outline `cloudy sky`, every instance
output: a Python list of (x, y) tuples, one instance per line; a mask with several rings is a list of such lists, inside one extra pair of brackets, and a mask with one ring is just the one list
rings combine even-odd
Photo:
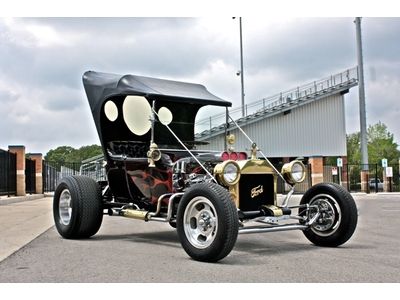
[[(236, 107), (240, 105), (240, 78), (235, 74), (240, 67), (239, 44), (239, 20), (229, 17), (191, 18), (143, 18), (0, 18), (0, 148), (6, 149), (9, 144), (24, 144), (28, 152), (40, 152), (44, 154), (50, 149), (62, 145), (78, 147), (99, 142), (82, 84), (81, 77), (85, 71), (90, 70), (122, 74), (132, 74), (201, 83), (217, 96), (232, 101)], [(357, 65), (354, 18), (281, 18), (243, 17), (243, 41), (246, 102), (252, 102), (353, 67)], [(400, 91), (400, 18), (362, 18), (362, 29), (366, 90), (367, 124), (383, 121), (395, 136), (396, 143), (400, 143), (400, 108), (398, 96)], [(351, 133), (359, 130), (358, 87), (354, 87), (345, 97), (347, 132)]]

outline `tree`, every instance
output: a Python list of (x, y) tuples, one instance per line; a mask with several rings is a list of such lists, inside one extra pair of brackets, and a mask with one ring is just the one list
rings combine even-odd
[(87, 146), (83, 146), (78, 149), (68, 146), (60, 146), (54, 149), (49, 150), (47, 154), (45, 155), (44, 160), (59, 163), (79, 163), (84, 160), (101, 154), (103, 153), (101, 146), (97, 145), (89, 145)]
[(360, 132), (358, 132), (347, 135), (347, 158), (348, 164), (352, 164), (356, 165), (361, 163), (361, 149), (360, 136)]
[(67, 146), (60, 146), (55, 149), (52, 149), (48, 151), (44, 158), (47, 161), (57, 162), (62, 163), (71, 161), (70, 160), (71, 155), (75, 150), (76, 151), (73, 147)]
[[(394, 135), (388, 131), (387, 126), (383, 123), (379, 121), (379, 122), (373, 125), (369, 125), (367, 132), (368, 148), (368, 160), (370, 164), (379, 164), (382, 158), (386, 158), (389, 165), (393, 165), (397, 164), (400, 156), (400, 151), (396, 148), (398, 148), (398, 144), (394, 142)], [(361, 164), (360, 135), (360, 131), (352, 134), (347, 135), (347, 142), (348, 164)]]
[(388, 161), (388, 164), (391, 165), (397, 164), (400, 157), (400, 151), (396, 149), (399, 147), (394, 141), (394, 135), (388, 131), (387, 126), (379, 121), (377, 124), (368, 127), (368, 155), (370, 163), (380, 163), (381, 159), (385, 157)]

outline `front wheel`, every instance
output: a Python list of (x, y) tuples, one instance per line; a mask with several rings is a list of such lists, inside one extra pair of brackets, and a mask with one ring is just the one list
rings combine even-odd
[(238, 218), (236, 206), (232, 200), (228, 191), (221, 186), (211, 183), (200, 183), (191, 187), (183, 196), (179, 204), (177, 216), (177, 230), (180, 241), (185, 251), (195, 260), (207, 262), (215, 262), (223, 258), (229, 254), (235, 245), (238, 233)]
[(351, 195), (342, 186), (332, 183), (322, 183), (313, 186), (305, 193), (299, 204), (304, 205), (309, 204), (309, 211), (304, 210), (300, 212), (299, 216), (306, 216), (308, 213), (308, 220), (313, 219), (319, 213), (315, 222), (311, 225), (309, 229), (302, 231), (307, 239), (318, 246), (335, 247), (345, 243), (353, 234), (357, 224), (358, 215), (356, 205)]

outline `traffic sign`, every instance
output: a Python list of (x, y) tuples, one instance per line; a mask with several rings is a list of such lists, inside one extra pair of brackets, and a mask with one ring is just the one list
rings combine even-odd
[(333, 176), (337, 176), (338, 174), (338, 172), (337, 167), (332, 167), (332, 174)]
[(382, 159), (382, 167), (384, 168), (388, 167), (388, 164), (387, 159)]
[(339, 167), (343, 167), (343, 162), (342, 158), (337, 158), (337, 166)]
[(393, 168), (391, 167), (386, 167), (386, 177), (393, 177)]

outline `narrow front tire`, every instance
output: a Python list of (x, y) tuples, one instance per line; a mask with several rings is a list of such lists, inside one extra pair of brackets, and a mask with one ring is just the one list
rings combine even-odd
[(318, 217), (309, 229), (303, 231), (306, 238), (316, 245), (327, 247), (335, 247), (343, 244), (348, 241), (353, 234), (357, 226), (358, 214), (356, 205), (354, 200), (350, 193), (341, 186), (333, 183), (322, 183), (313, 186), (305, 193), (299, 204), (304, 205), (309, 204), (309, 211), (304, 210), (298, 215), (305, 216), (308, 212), (308, 220), (312, 219), (319, 212)]

